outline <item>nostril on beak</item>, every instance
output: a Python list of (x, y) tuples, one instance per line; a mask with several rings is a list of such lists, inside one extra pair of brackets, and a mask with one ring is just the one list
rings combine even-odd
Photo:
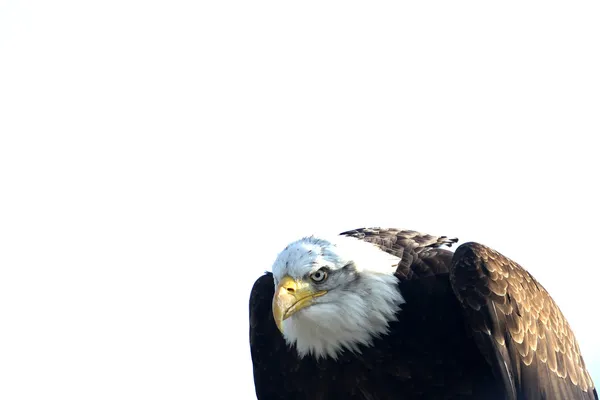
[(286, 288), (286, 289), (289, 294), (293, 294), (295, 292), (294, 288), (291, 288), (290, 287)]

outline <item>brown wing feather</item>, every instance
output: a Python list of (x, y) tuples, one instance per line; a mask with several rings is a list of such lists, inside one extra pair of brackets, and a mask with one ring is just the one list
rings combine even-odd
[(597, 399), (591, 378), (586, 368), (573, 332), (560, 310), (548, 293), (529, 273), (516, 263), (488, 247), (475, 243), (465, 243), (456, 250), (449, 270), (452, 287), (463, 306), (468, 323), (480, 348), (504, 382), (506, 388), (514, 399)]
[(442, 236), (434, 236), (410, 230), (404, 230), (389, 228), (361, 228), (341, 233), (341, 235), (350, 236), (375, 244), (384, 251), (400, 258), (397, 271), (398, 277), (402, 280), (407, 280), (445, 273), (448, 273), (448, 264), (452, 253), (439, 247), (445, 245), (449, 247), (459, 239)]

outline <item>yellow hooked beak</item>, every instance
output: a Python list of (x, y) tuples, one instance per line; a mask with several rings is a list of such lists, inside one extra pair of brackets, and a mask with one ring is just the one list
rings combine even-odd
[(274, 319), (279, 330), (283, 333), (283, 321), (302, 309), (311, 305), (316, 297), (322, 296), (328, 292), (324, 290), (315, 291), (310, 284), (301, 280), (296, 280), (286, 275), (280, 282), (276, 288), (273, 299), (272, 308)]

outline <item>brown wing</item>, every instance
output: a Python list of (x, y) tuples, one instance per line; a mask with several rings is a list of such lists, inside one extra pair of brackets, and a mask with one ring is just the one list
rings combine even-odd
[(407, 280), (445, 273), (448, 273), (448, 267), (452, 252), (439, 248), (444, 245), (449, 247), (459, 239), (442, 236), (434, 236), (410, 230), (402, 230), (390, 228), (362, 228), (341, 233), (341, 235), (350, 236), (375, 244), (384, 251), (400, 258), (397, 271), (398, 277), (402, 280)]
[(478, 243), (465, 243), (456, 250), (450, 268), (450, 278), (453, 289), (463, 306), (467, 321), (481, 350), (485, 355), (498, 376), (502, 377), (507, 393), (512, 394), (512, 399), (598, 399), (591, 378), (587, 371), (575, 337), (568, 323), (558, 307), (545, 289), (526, 271), (516, 263), (497, 252)]

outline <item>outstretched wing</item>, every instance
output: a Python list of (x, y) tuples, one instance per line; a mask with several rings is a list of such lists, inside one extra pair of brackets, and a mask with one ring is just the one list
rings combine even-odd
[(492, 249), (477, 243), (465, 243), (456, 250), (450, 268), (450, 277), (453, 290), (462, 304), (467, 321), (481, 350), (491, 364), (497, 376), (501, 377), (510, 399), (598, 399), (593, 383), (587, 371), (576, 340), (572, 331), (561, 311), (545, 289), (526, 271), (516, 263)]

